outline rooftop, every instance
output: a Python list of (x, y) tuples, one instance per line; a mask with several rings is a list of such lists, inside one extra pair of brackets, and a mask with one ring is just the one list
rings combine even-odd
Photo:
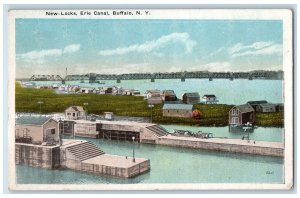
[(264, 107), (274, 107), (275, 105), (276, 104), (268, 103), (262, 103), (264, 104), (260, 104), (259, 106)]
[(42, 125), (47, 122), (50, 118), (51, 117), (33, 116), (21, 116), (23, 117), (16, 118), (16, 124), (33, 125), (40, 125), (38, 126)]
[(260, 100), (258, 101), (248, 101), (247, 104), (253, 105), (258, 104), (269, 103), (265, 100)]
[(234, 107), (238, 109), (243, 113), (252, 112), (254, 111), (254, 110), (252, 106), (248, 104), (243, 104), (245, 105), (240, 105)]
[(207, 94), (202, 97), (217, 97), (215, 95), (211, 94)]
[(184, 95), (186, 95), (188, 97), (200, 97), (199, 93), (197, 92), (192, 92), (188, 93), (184, 93)]
[(192, 110), (193, 106), (194, 105), (184, 104), (164, 104), (163, 109), (169, 109), (184, 110)]
[(68, 111), (84, 111), (83, 107), (79, 106), (72, 106), (70, 107), (69, 107), (65, 110)]

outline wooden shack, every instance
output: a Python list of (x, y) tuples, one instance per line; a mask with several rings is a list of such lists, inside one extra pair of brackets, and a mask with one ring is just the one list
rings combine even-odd
[(176, 101), (177, 99), (177, 97), (174, 91), (172, 90), (163, 90), (161, 95), (162, 95), (164, 101)]
[(200, 102), (200, 96), (198, 92), (191, 92), (189, 93), (184, 93), (182, 97), (182, 102), (186, 104), (196, 104)]
[(49, 117), (35, 116), (24, 116), (16, 119), (15, 124), (15, 136), (16, 142), (28, 143), (37, 144), (41, 144), (44, 142), (51, 144), (55, 144), (59, 142), (59, 127), (58, 122), (53, 119)]
[(276, 105), (271, 103), (265, 103), (258, 105), (256, 108), (256, 112), (264, 112), (262, 113), (276, 112)]
[(146, 99), (148, 104), (161, 104), (162, 102), (161, 92), (158, 90), (147, 90), (145, 94), (145, 99)]
[(248, 101), (247, 104), (251, 105), (256, 112), (258, 110), (259, 112), (260, 107), (257, 107), (262, 104), (266, 104), (269, 103), (265, 100), (260, 100), (258, 101)]
[(252, 124), (254, 123), (255, 116), (254, 114), (254, 110), (252, 106), (248, 104), (244, 104), (246, 105), (242, 105), (234, 106), (229, 112), (229, 124), (232, 125), (244, 125), (249, 123)]
[(84, 107), (78, 106), (72, 106), (68, 108), (65, 111), (65, 115), (66, 119), (71, 120), (86, 119), (86, 111), (82, 108)]

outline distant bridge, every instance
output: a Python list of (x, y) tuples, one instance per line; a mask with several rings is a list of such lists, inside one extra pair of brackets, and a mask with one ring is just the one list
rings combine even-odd
[(247, 79), (251, 80), (256, 79), (283, 79), (283, 71), (262, 71), (240, 72), (207, 72), (199, 71), (197, 72), (183, 72), (161, 73), (141, 73), (119, 74), (120, 75), (112, 74), (102, 74), (90, 73), (83, 75), (67, 75), (64, 80), (67, 81), (71, 81), (88, 80), (92, 83), (97, 81), (110, 80), (116, 80), (117, 82), (121, 82), (121, 80), (131, 80), (150, 79), (152, 83), (157, 79), (181, 79), (181, 81), (185, 81), (185, 79), (207, 79), (211, 80), (216, 79), (228, 79), (232, 80), (237, 79)]

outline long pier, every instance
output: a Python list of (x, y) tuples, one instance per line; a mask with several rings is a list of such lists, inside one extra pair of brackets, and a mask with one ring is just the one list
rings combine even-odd
[(158, 139), (156, 144), (171, 146), (190, 148), (199, 149), (211, 150), (218, 151), (239, 153), (270, 156), (280, 157), (284, 157), (284, 144), (280, 142), (268, 142), (264, 141), (244, 140), (239, 139), (221, 138), (212, 138), (204, 139), (206, 138), (184, 137), (180, 137), (169, 135), (167, 136), (163, 136)]

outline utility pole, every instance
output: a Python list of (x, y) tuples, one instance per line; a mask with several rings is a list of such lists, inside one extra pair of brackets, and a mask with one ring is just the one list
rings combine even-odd
[(41, 113), (41, 106), (43, 103), (43, 101), (39, 101), (37, 102), (40, 106), (40, 115)]
[(133, 160), (131, 161), (135, 162), (135, 144), (134, 143), (135, 137), (134, 136), (132, 137), (133, 143)]

